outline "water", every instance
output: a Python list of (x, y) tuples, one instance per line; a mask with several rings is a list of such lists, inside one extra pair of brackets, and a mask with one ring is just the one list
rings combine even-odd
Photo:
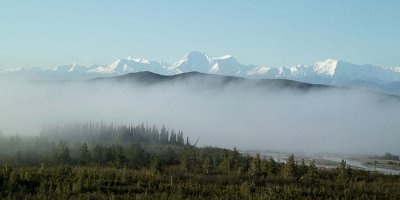
[[(376, 167), (367, 166), (358, 161), (348, 159), (343, 157), (332, 155), (317, 154), (305, 153), (301, 153), (299, 154), (295, 154), (295, 157), (301, 158), (305, 158), (307, 160), (313, 160), (311, 159), (319, 160), (323, 160), (332, 161), (338, 163), (339, 163), (343, 160), (345, 160), (347, 165), (353, 168), (362, 169), (364, 170), (386, 174), (400, 175), (400, 171), (399, 170), (395, 170)], [(255, 150), (250, 152), (246, 152), (246, 153), (251, 155), (255, 155), (255, 153), (259, 153), (266, 158), (272, 157), (275, 161), (285, 163), (287, 159), (290, 154), (289, 153), (272, 151), (259, 151)], [(337, 166), (327, 165), (318, 165), (318, 167), (333, 168)]]
[(322, 159), (328, 160), (336, 162), (341, 162), (341, 160), (345, 160), (347, 165), (351, 166), (352, 167), (361, 169), (370, 171), (374, 171), (386, 174), (392, 174), (399, 175), (400, 173), (400, 171), (396, 170), (380, 168), (376, 167), (372, 167), (364, 165), (360, 162), (352, 160), (344, 159), (336, 157), (330, 156), (322, 156)]

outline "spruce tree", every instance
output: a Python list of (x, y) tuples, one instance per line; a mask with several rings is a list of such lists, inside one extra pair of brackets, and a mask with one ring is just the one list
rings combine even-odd
[(202, 167), (204, 171), (207, 175), (210, 174), (211, 168), (212, 170), (212, 164), (211, 160), (207, 155), (203, 161)]
[(90, 161), (90, 153), (88, 149), (88, 147), (86, 143), (83, 143), (80, 149), (80, 153), (79, 160), (81, 164), (88, 164)]
[(60, 141), (58, 144), (57, 149), (55, 153), (55, 158), (58, 163), (60, 163), (64, 164), (69, 163), (70, 159), (70, 152), (68, 147), (65, 142), (66, 141)]
[(288, 179), (295, 178), (296, 174), (296, 166), (295, 159), (293, 154), (291, 154), (288, 158), (284, 166), (282, 174), (284, 178)]
[(270, 174), (277, 174), (278, 166), (277, 162), (274, 160), (272, 156), (271, 156), (268, 161), (269, 165), (270, 165), (269, 170), (268, 168)]
[(348, 176), (348, 171), (346, 165), (346, 161), (344, 160), (342, 160), (338, 168), (338, 175), (337, 180), (341, 183), (347, 183), (349, 177)]
[(92, 150), (92, 160), (98, 163), (102, 163), (104, 160), (104, 149), (102, 145), (97, 144), (97, 145), (94, 146)]
[(318, 178), (317, 177), (317, 168), (315, 164), (315, 160), (312, 160), (309, 165), (308, 167), (308, 171), (307, 172), (308, 176), (314, 179)]
[(250, 165), (250, 175), (254, 177), (257, 177), (261, 175), (262, 174), (261, 165), (261, 160), (260, 155), (258, 152), (255, 157), (253, 159)]
[(306, 166), (304, 158), (301, 160), (301, 163), (298, 170), (299, 176), (302, 176), (306, 174), (307, 172), (307, 166)]
[(115, 146), (115, 158), (118, 165), (123, 165), (121, 164), (125, 163), (125, 156), (122, 145), (118, 144), (116, 145)]

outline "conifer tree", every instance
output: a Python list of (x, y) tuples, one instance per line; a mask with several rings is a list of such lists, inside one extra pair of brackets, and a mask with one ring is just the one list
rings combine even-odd
[(203, 163), (202, 167), (204, 171), (207, 175), (211, 173), (210, 172), (212, 168), (212, 164), (211, 160), (207, 155), (203, 161)]
[(92, 156), (91, 156), (93, 160), (94, 161), (98, 163), (104, 162), (103, 161), (104, 157), (103, 153), (104, 155), (104, 149), (102, 145), (98, 144), (94, 146), (92, 150)]
[(154, 158), (151, 163), (150, 168), (154, 174), (155, 173), (158, 172), (161, 168), (160, 163), (158, 158)]
[(312, 160), (309, 165), (308, 168), (308, 173), (307, 171), (308, 176), (314, 179), (318, 178), (317, 177), (317, 168), (315, 164), (315, 160)]
[(55, 153), (55, 158), (58, 163), (60, 163), (64, 164), (69, 163), (70, 159), (70, 154), (69, 149), (65, 142), (66, 141), (60, 141), (58, 144), (57, 149)]
[(174, 130), (172, 130), (170, 134), (169, 143), (170, 144), (174, 145), (177, 144), (177, 136)]
[(177, 143), (180, 145), (184, 145), (184, 138), (182, 130), (181, 132), (180, 130), (177, 136)]
[(80, 149), (80, 151), (79, 160), (81, 164), (88, 164), (90, 161), (90, 153), (88, 149), (88, 147), (86, 143), (83, 143)]
[(307, 166), (306, 166), (304, 158), (301, 160), (301, 163), (298, 170), (299, 176), (302, 176), (306, 174), (307, 172)]
[(116, 145), (115, 146), (115, 158), (118, 165), (120, 165), (124, 163), (125, 163), (125, 156), (122, 145), (118, 144)]
[(260, 176), (262, 174), (261, 165), (261, 160), (260, 155), (258, 152), (255, 157), (253, 159), (250, 166), (250, 175), (254, 177)]
[(186, 147), (182, 155), (180, 162), (180, 167), (183, 172), (191, 171), (195, 171), (196, 165), (196, 155), (195, 148), (191, 146), (187, 146), (189, 147)]
[(140, 168), (146, 165), (147, 162), (148, 164), (148, 159), (145, 151), (140, 144), (136, 143), (134, 144), (132, 144), (128, 151), (128, 156), (132, 164), (135, 168)]
[(274, 160), (272, 156), (268, 159), (268, 162), (270, 166), (268, 169), (269, 174), (277, 174), (278, 166), (277, 162)]
[(291, 154), (288, 158), (284, 166), (282, 173), (283, 177), (288, 179), (293, 178), (295, 178), (296, 174), (296, 166), (295, 159), (293, 154)]
[(338, 181), (342, 183), (346, 183), (347, 182), (349, 177), (348, 176), (348, 171), (346, 167), (346, 161), (344, 160), (342, 160), (338, 168), (338, 178), (337, 176)]

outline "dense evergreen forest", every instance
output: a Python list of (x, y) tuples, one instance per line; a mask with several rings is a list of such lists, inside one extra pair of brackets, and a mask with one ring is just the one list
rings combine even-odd
[(184, 137), (182, 131), (168, 130), (164, 127), (149, 126), (142, 124), (136, 126), (89, 122), (87, 123), (61, 124), (44, 126), (39, 136), (30, 137), (0, 135), (0, 198), (5, 199), (400, 199), (400, 176), (383, 174), (349, 168), (344, 161), (338, 168), (331, 169), (319, 168), (312, 162), (296, 161), (292, 154), (285, 163), (278, 162), (271, 158), (260, 155), (252, 156), (242, 154), (236, 149), (231, 150), (214, 147), (197, 147)]

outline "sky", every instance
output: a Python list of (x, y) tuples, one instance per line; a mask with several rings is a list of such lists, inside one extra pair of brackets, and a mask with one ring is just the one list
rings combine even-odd
[(103, 0), (36, 0), (5, 0), (0, 2), (0, 69), (19, 67), (37, 67), (52, 68), (59, 65), (76, 63), (84, 65), (99, 64), (109, 64), (117, 59), (130, 56), (166, 61), (172, 63), (183, 57), (186, 53), (194, 50), (207, 52), (210, 56), (233, 55), (240, 63), (275, 67), (296, 65), (300, 63), (309, 64), (330, 58), (339, 59), (358, 64), (372, 64), (384, 67), (400, 66), (400, 0), (338, 0), (332, 1), (310, 0), (251, 0), (199, 0), (195, 1), (161, 0), (144, 0), (140, 1), (130, 0), (109, 1)]

